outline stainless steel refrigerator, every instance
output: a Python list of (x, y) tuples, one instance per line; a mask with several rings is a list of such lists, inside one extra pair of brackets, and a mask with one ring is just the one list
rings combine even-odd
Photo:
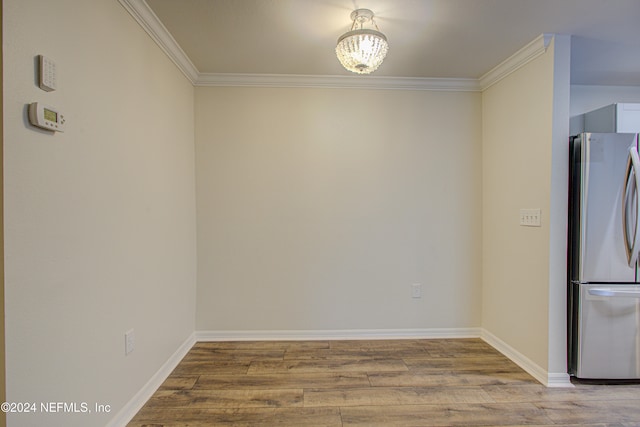
[(638, 156), (638, 134), (614, 133), (583, 133), (570, 139), (568, 267), (568, 356), (569, 374), (578, 378), (591, 379), (640, 379), (640, 274), (638, 264), (638, 253), (640, 249), (640, 160)]

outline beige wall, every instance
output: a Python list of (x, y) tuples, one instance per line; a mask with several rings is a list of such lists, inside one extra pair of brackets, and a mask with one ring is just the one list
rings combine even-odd
[(554, 54), (553, 80), (551, 159), (549, 229), (549, 276), (548, 280), (549, 298), (548, 361), (547, 372), (549, 385), (557, 381), (566, 384), (567, 378), (567, 301), (566, 297), (567, 281), (567, 255), (568, 199), (568, 174), (569, 156), (568, 143), (570, 132), (570, 124), (568, 119), (570, 112), (570, 78), (571, 37), (567, 35), (555, 35), (549, 54)]
[[(2, 106), (3, 100), (4, 87), (2, 75), (3, 65), (1, 52), (0, 55), (0, 286), (0, 381), (0, 402), (6, 401), (6, 385), (5, 362), (5, 330), (4, 287), (4, 245), (3, 202), (4, 198), (3, 167), (3, 158), (2, 158), (4, 142), (3, 117), (3, 110)], [(0, 0), (0, 46), (2, 46), (3, 33), (2, 28), (2, 0)], [(6, 414), (2, 413), (0, 416), (0, 427), (6, 426)]]
[[(548, 292), (548, 269), (549, 247), (548, 216), (549, 210), (551, 121), (553, 56), (544, 54), (483, 92), (483, 284), (483, 327), (543, 367), (547, 368)], [(540, 208), (542, 213), (542, 228), (519, 227), (519, 212), (520, 208)]]
[[(450, 92), (196, 87), (196, 136), (198, 227), (198, 293), (196, 330), (204, 331), (391, 329), (480, 327), (481, 311), (481, 105), (479, 93)], [(411, 283), (423, 284), (423, 299), (411, 299)]]
[[(16, 402), (84, 402), (111, 405), (111, 413), (31, 415), (9, 415), (10, 425), (87, 426), (105, 425), (195, 330), (195, 192), (193, 119), (193, 87), (118, 2), (112, 0), (39, 2), (4, 0), (4, 64), (4, 88), (5, 208), (7, 399)], [(32, 128), (26, 121), (26, 105), (36, 100), (61, 108), (67, 119), (67, 132), (54, 134)], [(38, 89), (35, 78), (35, 56), (43, 53), (58, 63), (59, 90), (48, 93)], [(135, 351), (128, 356), (124, 355), (124, 332), (135, 329)]]
[[(565, 333), (564, 304), (566, 251), (566, 195), (566, 143), (568, 135), (569, 81), (568, 55), (569, 39), (561, 36), (562, 55), (555, 55), (558, 41), (552, 42), (545, 53), (483, 92), (483, 300), (483, 328), (545, 371), (560, 369), (564, 355), (562, 340)], [(541, 208), (543, 225), (539, 228), (519, 226), (519, 212), (520, 208)]]

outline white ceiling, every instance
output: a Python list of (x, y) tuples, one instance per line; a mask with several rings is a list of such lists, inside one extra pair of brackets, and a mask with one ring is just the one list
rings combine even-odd
[(353, 9), (364, 7), (374, 10), (379, 29), (386, 34), (390, 46), (387, 58), (374, 75), (383, 77), (462, 78), (478, 79), (542, 33), (572, 34), (572, 84), (640, 85), (640, 0), (146, 0), (148, 5), (200, 73), (280, 74), (289, 75), (354, 75), (341, 67), (335, 56), (334, 49), (338, 36), (350, 29), (349, 15)]

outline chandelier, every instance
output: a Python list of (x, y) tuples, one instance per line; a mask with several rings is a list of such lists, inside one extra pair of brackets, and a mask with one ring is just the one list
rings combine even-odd
[[(360, 74), (368, 74), (376, 70), (384, 60), (388, 50), (388, 45), (386, 36), (380, 32), (373, 18), (375, 13), (368, 9), (357, 9), (351, 13), (350, 17), (353, 22), (350, 30), (339, 37), (336, 48), (336, 54), (340, 63), (348, 70)], [(364, 24), (371, 22), (376, 30), (364, 28)]]

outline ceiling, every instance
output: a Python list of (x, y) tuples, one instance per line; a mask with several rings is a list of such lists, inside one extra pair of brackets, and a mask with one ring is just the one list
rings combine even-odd
[(388, 38), (390, 47), (387, 58), (374, 75), (384, 77), (478, 79), (542, 33), (572, 34), (572, 84), (640, 85), (640, 0), (146, 0), (147, 4), (200, 73), (311, 75), (345, 76), (353, 74), (343, 69), (337, 60), (334, 51), (337, 37), (350, 29), (351, 22), (349, 16), (353, 9), (365, 7), (374, 11), (378, 27)]

